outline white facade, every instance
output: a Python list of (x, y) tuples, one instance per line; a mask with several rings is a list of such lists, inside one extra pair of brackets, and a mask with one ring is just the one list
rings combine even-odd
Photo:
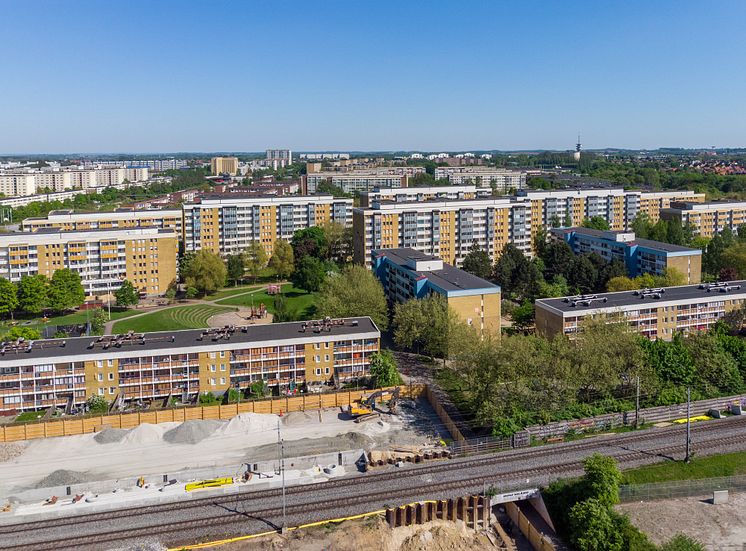
[(526, 188), (526, 173), (522, 172), (490, 167), (474, 166), (462, 166), (458, 167), (435, 167), (435, 179), (448, 179), (452, 185), (474, 184), (480, 187), (495, 188), (497, 192), (505, 193), (512, 189), (521, 190)]

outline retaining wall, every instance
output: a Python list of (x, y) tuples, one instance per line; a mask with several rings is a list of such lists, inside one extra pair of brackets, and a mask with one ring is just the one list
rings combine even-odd
[(506, 512), (515, 525), (518, 526), (523, 534), (529, 541), (534, 550), (539, 551), (555, 551), (555, 546), (551, 541), (537, 530), (523, 513), (515, 502), (509, 502), (505, 504)]
[(440, 403), (428, 385), (424, 385), (424, 393), (426, 397), (443, 424), (447, 429), (451, 435), (452, 439), (456, 442), (463, 442), (465, 439), (461, 431), (445, 409)]
[[(237, 404), (186, 407), (80, 418), (72, 417), (42, 422), (35, 422), (18, 425), (0, 425), (0, 442), (10, 442), (58, 436), (75, 435), (96, 432), (105, 428), (130, 429), (144, 423), (155, 424), (169, 422), (181, 422), (193, 419), (229, 419), (241, 413), (249, 412), (274, 414), (346, 406), (375, 391), (373, 389), (316, 394), (306, 394), (299, 396), (242, 402)], [(401, 385), (400, 396), (415, 398), (425, 392), (425, 385)]]
[[(571, 431), (582, 432), (612, 428), (635, 423), (635, 410), (623, 412), (606, 414), (577, 420), (570, 420), (553, 422), (545, 425), (535, 425), (525, 429), (535, 438), (544, 439), (564, 435)], [(685, 418), (687, 413), (687, 404), (673, 405), (640, 409), (640, 423), (653, 423), (669, 421)], [(705, 414), (712, 409), (727, 411), (732, 403), (746, 404), (746, 395), (733, 396), (696, 401), (691, 403), (691, 415), (696, 416)]]

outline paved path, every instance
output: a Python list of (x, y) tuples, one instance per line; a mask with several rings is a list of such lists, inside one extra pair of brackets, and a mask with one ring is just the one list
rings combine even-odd
[[(177, 303), (144, 309), (140, 312), (131, 316), (117, 320), (112, 320), (107, 322), (104, 327), (104, 334), (112, 334), (114, 325), (119, 321), (124, 319), (128, 320), (137, 318), (152, 313), (170, 309), (193, 305), (204, 304), (222, 307), (230, 307), (234, 305), (220, 304), (221, 300), (257, 293), (266, 290), (267, 285), (260, 285), (259, 287), (225, 297), (213, 299), (187, 299), (181, 300)], [(233, 316), (234, 321), (229, 323), (224, 323), (220, 321), (219, 325), (210, 325), (217, 326), (245, 323), (249, 308), (239, 306), (235, 306), (238, 311), (229, 313)], [(211, 321), (222, 314), (211, 317)], [(279, 286), (288, 282), (280, 282)], [(241, 316), (242, 312), (245, 315)]]

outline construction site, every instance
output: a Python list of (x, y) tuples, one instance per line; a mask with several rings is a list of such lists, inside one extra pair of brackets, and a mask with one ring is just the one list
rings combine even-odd
[(177, 423), (141, 424), (131, 429), (103, 428), (93, 433), (0, 444), (0, 497), (14, 516), (45, 515), (56, 509), (74, 514), (85, 509), (96, 510), (178, 498), (195, 488), (188, 485), (238, 487), (275, 487), (281, 472), (287, 485), (322, 482), (330, 478), (360, 472), (381, 465), (445, 457), (443, 443), (449, 436), (427, 401), (400, 397), (398, 389), (371, 392), (346, 407), (273, 414), (242, 413), (228, 420), (202, 419)]

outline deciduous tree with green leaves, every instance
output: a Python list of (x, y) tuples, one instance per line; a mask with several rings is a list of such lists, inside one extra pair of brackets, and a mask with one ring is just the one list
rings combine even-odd
[(243, 278), (245, 269), (243, 258), (239, 255), (229, 255), (226, 262), (228, 279), (236, 285)]
[(305, 255), (299, 262), (292, 276), (292, 283), (297, 287), (310, 292), (318, 291), (326, 279), (329, 266), (323, 261), (313, 256)]
[(42, 274), (37, 275), (23, 276), (18, 284), (18, 308), (22, 311), (33, 314), (40, 314), (47, 305), (49, 290), (49, 280)]
[(56, 270), (52, 276), (49, 287), (49, 306), (54, 310), (60, 312), (80, 306), (85, 301), (85, 292), (83, 288), (80, 276), (77, 272), (66, 268)]
[(254, 282), (255, 282), (261, 272), (267, 265), (267, 255), (265, 249), (259, 241), (252, 241), (249, 246), (244, 252), (243, 257), (244, 266), (247, 272)]
[(113, 293), (116, 301), (116, 305), (120, 307), (127, 308), (137, 305), (139, 301), (139, 293), (132, 283), (128, 280), (124, 280), (119, 288)]
[(603, 217), (599, 215), (587, 218), (583, 221), (582, 226), (586, 228), (608, 231), (610, 228), (608, 221)]
[(376, 276), (370, 271), (361, 266), (352, 265), (345, 268), (339, 273), (326, 278), (320, 289), (316, 303), (318, 316), (323, 317), (342, 318), (347, 317), (370, 316), (382, 332), (387, 329), (389, 323), (387, 302), (382, 286)]
[(16, 286), (8, 280), (0, 277), (0, 315), (10, 315), (17, 309), (19, 301), (18, 302), (17, 290)]
[(286, 240), (279, 240), (275, 242), (272, 256), (269, 261), (269, 267), (273, 269), (279, 279), (284, 280), (290, 277), (294, 270), (295, 264), (293, 248)]
[(476, 244), (473, 244), (469, 252), (464, 259), (462, 265), (462, 269), (476, 276), (484, 279), (488, 279), (491, 277), (492, 269), (492, 264), (488, 254)]
[(370, 373), (374, 387), (388, 387), (402, 384), (402, 379), (399, 373), (397, 363), (392, 353), (387, 350), (381, 350), (381, 352), (374, 354), (370, 360)]
[(226, 266), (219, 255), (203, 249), (195, 253), (190, 259), (186, 267), (186, 273), (183, 273), (188, 295), (190, 288), (194, 289), (198, 295), (202, 295), (214, 293), (225, 284), (227, 272)]

